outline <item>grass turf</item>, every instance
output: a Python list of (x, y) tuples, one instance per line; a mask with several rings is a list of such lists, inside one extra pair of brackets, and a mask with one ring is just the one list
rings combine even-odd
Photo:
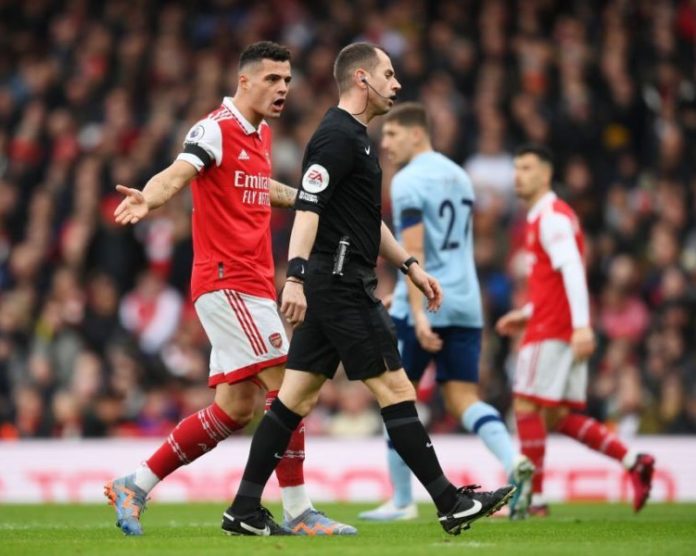
[[(355, 514), (369, 507), (363, 504), (324, 504), (320, 506), (333, 518), (359, 526), (359, 536), (338, 538), (276, 537), (263, 538), (231, 537), (222, 534), (219, 525), (225, 503), (205, 504), (165, 504), (153, 503), (144, 516), (145, 537), (124, 537), (116, 527), (113, 510), (105, 505), (0, 505), (0, 555), (84, 555), (88, 554), (141, 556), (165, 554), (193, 556), (199, 554), (208, 556), (246, 554), (257, 556), (285, 554), (363, 556), (472, 553), (478, 555), (579, 555), (689, 555), (696, 554), (696, 504), (650, 504), (639, 516), (634, 515), (627, 505), (607, 504), (555, 504), (550, 518), (511, 522), (504, 518), (489, 518), (478, 521), (458, 537), (446, 535), (435, 520), (433, 506), (421, 505), (421, 518), (410, 522), (379, 524), (358, 521)], [(278, 505), (270, 505), (276, 516), (281, 515)]]

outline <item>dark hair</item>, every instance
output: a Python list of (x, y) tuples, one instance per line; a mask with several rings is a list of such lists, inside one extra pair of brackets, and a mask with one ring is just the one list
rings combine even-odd
[(348, 45), (340, 51), (335, 60), (333, 73), (340, 94), (350, 87), (352, 74), (358, 67), (362, 67), (368, 71), (372, 71), (378, 63), (377, 50), (383, 50), (375, 45), (365, 42), (359, 42)]
[(424, 104), (417, 102), (405, 102), (399, 104), (388, 113), (385, 118), (385, 122), (393, 122), (406, 127), (422, 127), (426, 132), (430, 133), (430, 123)]
[(535, 144), (523, 144), (516, 149), (514, 154), (515, 158), (523, 156), (528, 154), (532, 154), (538, 157), (542, 161), (553, 167), (553, 157), (549, 148), (543, 145)]
[(248, 64), (258, 62), (267, 59), (280, 62), (289, 61), (291, 56), (289, 49), (277, 43), (269, 41), (262, 41), (253, 43), (245, 48), (242, 52), (239, 59), (239, 70)]

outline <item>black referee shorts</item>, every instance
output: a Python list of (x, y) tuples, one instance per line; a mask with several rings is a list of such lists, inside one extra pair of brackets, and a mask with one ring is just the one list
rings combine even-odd
[(347, 377), (351, 380), (362, 380), (380, 375), (386, 370), (399, 370), (403, 365), (398, 351), (395, 325), (379, 299), (373, 295), (378, 281), (372, 269), (366, 272), (344, 277), (335, 277), (329, 274), (311, 274), (306, 277), (304, 288), (307, 304), (306, 316), (302, 325), (295, 330), (290, 344), (286, 368), (321, 374), (331, 378), (335, 375), (339, 362), (343, 363)]

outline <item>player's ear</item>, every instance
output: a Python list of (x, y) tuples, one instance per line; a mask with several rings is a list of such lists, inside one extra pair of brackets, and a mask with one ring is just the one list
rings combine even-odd
[(245, 91), (249, 89), (250, 83), (249, 76), (245, 73), (241, 73), (239, 74), (238, 83), (238, 88)]
[(422, 143), (424, 139), (424, 129), (419, 126), (415, 125), (410, 127), (409, 132), (412, 140), (416, 143)]
[(543, 167), (544, 176), (549, 182), (552, 180), (553, 174), (553, 167), (549, 164), (544, 162)]

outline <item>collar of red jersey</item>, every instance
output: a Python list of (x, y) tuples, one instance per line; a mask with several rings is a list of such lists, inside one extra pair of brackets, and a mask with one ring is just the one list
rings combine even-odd
[(549, 191), (538, 200), (529, 210), (527, 216), (527, 221), (531, 222), (537, 218), (544, 209), (552, 203), (557, 197), (553, 191)]
[(249, 135), (256, 133), (260, 136), (262, 126), (267, 125), (266, 121), (262, 120), (258, 127), (259, 128), (254, 127), (242, 114), (235, 105), (231, 97), (224, 97), (223, 104), (234, 116), (240, 124), (246, 134)]

